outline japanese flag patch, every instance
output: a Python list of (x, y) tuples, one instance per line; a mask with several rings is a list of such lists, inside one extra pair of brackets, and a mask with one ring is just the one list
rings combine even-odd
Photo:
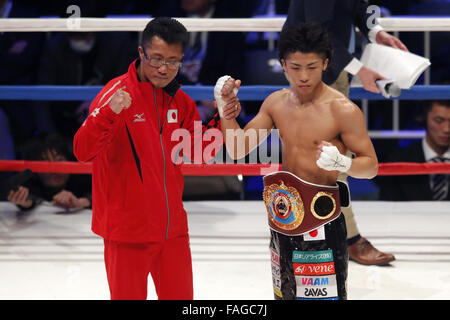
[(324, 226), (322, 226), (317, 229), (310, 231), (310, 232), (303, 235), (303, 240), (306, 241), (325, 240), (325, 233)]
[(178, 121), (178, 114), (177, 109), (169, 109), (167, 115), (167, 123), (177, 123)]

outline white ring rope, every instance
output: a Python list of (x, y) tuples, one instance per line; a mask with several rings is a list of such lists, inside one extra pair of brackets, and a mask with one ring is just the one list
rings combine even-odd
[[(59, 31), (86, 32), (90, 31), (94, 32), (109, 31), (134, 31), (139, 32), (143, 30), (148, 22), (152, 18), (10, 18), (6, 19), (0, 19), (0, 32), (40, 32)], [(280, 18), (241, 18), (237, 19), (225, 18), (206, 18), (202, 19), (194, 18), (177, 18), (180, 22), (184, 24), (189, 31), (217, 31), (240, 32), (276, 32), (280, 31), (286, 18), (282, 17)], [(378, 18), (377, 20), (386, 31), (416, 31), (420, 32), (427, 31), (450, 31), (450, 18)]]

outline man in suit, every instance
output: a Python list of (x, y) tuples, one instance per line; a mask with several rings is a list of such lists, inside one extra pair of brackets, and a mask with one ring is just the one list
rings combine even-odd
[[(429, 104), (426, 109), (425, 123), (426, 127), (426, 136), (420, 141), (412, 144), (408, 147), (399, 149), (388, 157), (387, 162), (443, 162), (450, 163), (450, 100), (444, 101), (434, 101)], [(450, 174), (437, 174), (435, 175), (414, 175), (390, 177), (390, 176), (378, 178), (380, 187), (380, 199), (391, 201), (423, 201), (450, 200), (449, 183), (450, 185)]]
[[(375, 81), (385, 77), (365, 66), (353, 55), (353, 49), (354, 26), (358, 27), (362, 34), (371, 41), (403, 50), (408, 50), (400, 40), (384, 31), (382, 27), (376, 22), (370, 10), (368, 10), (369, 5), (367, 0), (317, 0), (313, 1), (301, 0), (296, 0), (290, 2), (285, 26), (292, 25), (303, 22), (314, 22), (323, 24), (331, 35), (333, 46), (333, 55), (327, 70), (323, 76), (323, 80), (326, 84), (330, 85), (348, 97), (349, 91), (349, 84), (348, 73), (358, 76), (366, 90), (376, 93), (381, 93)], [(365, 265), (384, 265), (396, 259), (393, 255), (384, 253), (375, 248), (367, 239), (361, 236), (357, 226), (352, 207), (342, 209), (346, 220), (347, 232), (347, 238), (350, 259)], [(346, 183), (347, 174), (340, 174), (338, 180)]]

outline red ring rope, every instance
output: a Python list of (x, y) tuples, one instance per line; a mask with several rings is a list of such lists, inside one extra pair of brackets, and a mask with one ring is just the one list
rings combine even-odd
[[(183, 164), (182, 163), (181, 168), (183, 175), (198, 176), (232, 176), (236, 175), (253, 176), (258, 176), (281, 170), (281, 165), (277, 164)], [(20, 171), (28, 169), (34, 172), (70, 173), (79, 174), (90, 174), (92, 170), (92, 163), (66, 162), (31, 161), (15, 160), (0, 160), (0, 171)], [(450, 164), (446, 163), (421, 163), (400, 162), (396, 163), (379, 163), (378, 176), (395, 175), (411, 175), (434, 174), (450, 174)]]

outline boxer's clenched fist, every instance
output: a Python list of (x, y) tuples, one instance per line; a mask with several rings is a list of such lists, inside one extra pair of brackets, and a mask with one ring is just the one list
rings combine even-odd
[(113, 94), (111, 101), (110, 100), (109, 106), (114, 113), (119, 114), (123, 109), (127, 109), (131, 106), (132, 101), (131, 97), (129, 93), (123, 90), (126, 87), (122, 87)]
[(340, 153), (336, 146), (324, 141), (318, 146), (316, 165), (321, 168), (325, 170), (330, 171), (336, 170), (342, 172), (347, 172), (350, 168), (352, 163), (352, 159)]
[(236, 111), (234, 112), (240, 111), (240, 104), (236, 100), (236, 96), (238, 92), (241, 83), (240, 80), (235, 80), (229, 76), (223, 76), (217, 80), (214, 90), (214, 94), (219, 114), (221, 118), (225, 117), (224, 108), (231, 103), (234, 103), (229, 106), (227, 111)]

